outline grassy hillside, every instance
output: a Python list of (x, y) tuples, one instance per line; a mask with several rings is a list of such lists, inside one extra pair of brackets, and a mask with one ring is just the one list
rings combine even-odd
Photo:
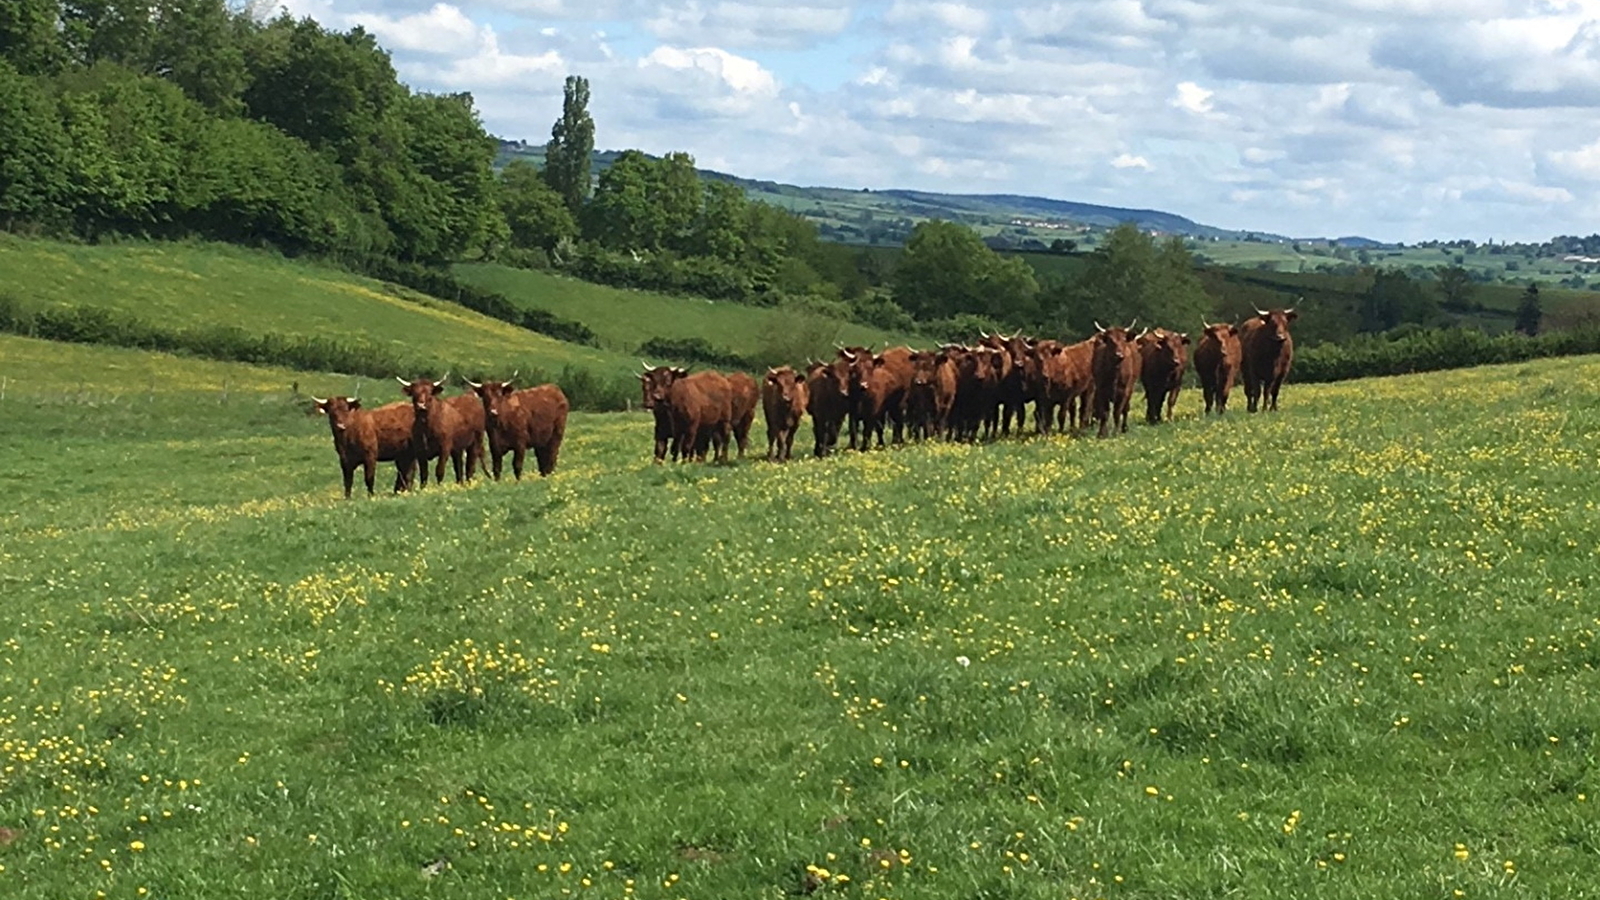
[(835, 340), (855, 344), (918, 344), (926, 342), (914, 336), (887, 332), (851, 323), (803, 317), (781, 310), (611, 288), (546, 273), (491, 264), (466, 264), (455, 267), (458, 277), (470, 284), (504, 294), (515, 302), (583, 322), (600, 336), (603, 347), (628, 355), (650, 338), (703, 338), (714, 346), (748, 358), (760, 358), (771, 346), (787, 346), (796, 327), (814, 330), (821, 337), (819, 355)]
[[(924, 447), (792, 465), (652, 467), (642, 416), (574, 417), (555, 478), (342, 502), (326, 426), (282, 393), (283, 373), (161, 359), (142, 397), (89, 396), (127, 381), (126, 357), (85, 349), (51, 362), (14, 339), (0, 344), (6, 366), (30, 353), (31, 378), (0, 401), (7, 504), (0, 533), (0, 697), (0, 894), (30, 900), (105, 891), (109, 897), (788, 897), (1452, 897), (1580, 896), (1597, 877), (1594, 568), (1600, 533), (1591, 490), (1600, 410), (1600, 358), (1285, 390), (1282, 414), (1202, 422), (1190, 391), (1177, 423), (1116, 438)], [(218, 375), (261, 389), (219, 398)]]
[(401, 288), (324, 267), (224, 245), (151, 243), (91, 246), (25, 239), (0, 233), (0, 257), (6, 265), (1, 290), (30, 305), (94, 306), (124, 311), (171, 327), (228, 324), (254, 331), (301, 335), (353, 335), (464, 364), (499, 369), (536, 362), (546, 372), (569, 365), (617, 371), (627, 366), (625, 357), (555, 340)]

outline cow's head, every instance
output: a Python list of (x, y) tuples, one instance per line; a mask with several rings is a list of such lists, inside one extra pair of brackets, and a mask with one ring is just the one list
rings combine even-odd
[(513, 380), (501, 381), (486, 380), (482, 383), (466, 382), (483, 404), (486, 416), (492, 420), (498, 420), (515, 390)]
[(1258, 321), (1262, 324), (1261, 333), (1274, 343), (1281, 344), (1288, 340), (1290, 336), (1290, 324), (1298, 317), (1294, 307), (1280, 310), (1256, 310)]
[(352, 419), (354, 411), (361, 408), (361, 402), (358, 398), (332, 397), (325, 399), (320, 399), (313, 396), (315, 407), (318, 413), (328, 417), (332, 430), (336, 433), (346, 431)]
[(1186, 349), (1190, 342), (1189, 335), (1158, 328), (1142, 333), (1136, 341), (1145, 359), (1155, 359), (1168, 366), (1176, 366), (1182, 363), (1186, 357)]
[(638, 376), (641, 382), (642, 404), (646, 410), (665, 409), (669, 391), (675, 382), (689, 373), (684, 367), (651, 366), (646, 362), (641, 361), (643, 369)]
[(1209, 338), (1219, 343), (1223, 343), (1230, 338), (1237, 338), (1240, 332), (1237, 325), (1225, 323), (1206, 323), (1202, 318), (1203, 332), (1203, 338)]
[(1096, 322), (1097, 333), (1094, 338), (1097, 353), (1104, 353), (1120, 362), (1136, 351), (1132, 330), (1137, 323), (1136, 321), (1125, 328), (1120, 326), (1105, 327)]
[(912, 384), (916, 386), (927, 386), (933, 383), (936, 368), (941, 352), (929, 351), (915, 351), (910, 354), (909, 359), (913, 367)]
[(822, 396), (831, 392), (842, 398), (848, 398), (850, 390), (849, 362), (842, 357), (829, 362), (813, 361), (807, 365), (807, 380), (812, 383), (812, 396)]
[(437, 380), (421, 378), (408, 382), (400, 377), (396, 379), (402, 386), (402, 392), (411, 399), (413, 407), (419, 419), (426, 419), (429, 410), (435, 400), (442, 400), (442, 389), (448, 378), (448, 374)]
[(869, 348), (856, 349), (840, 348), (841, 359), (848, 363), (849, 387), (853, 394), (870, 390), (873, 374), (883, 363), (883, 356), (873, 354)]
[(777, 368), (768, 368), (765, 379), (767, 390), (781, 399), (784, 405), (789, 406), (795, 405), (803, 389), (804, 380), (789, 365)]

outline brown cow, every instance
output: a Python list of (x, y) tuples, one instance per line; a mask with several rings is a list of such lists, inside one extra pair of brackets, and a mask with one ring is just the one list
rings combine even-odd
[(996, 419), (999, 399), (999, 389), (1004, 363), (1008, 359), (1002, 352), (987, 347), (963, 348), (955, 354), (957, 367), (957, 389), (953, 414), (952, 436), (954, 440), (977, 441), (981, 427), (989, 424)]
[(1202, 339), (1194, 351), (1195, 369), (1203, 391), (1206, 414), (1212, 413), (1213, 407), (1218, 415), (1224, 414), (1230, 393), (1241, 364), (1241, 350), (1238, 327), (1230, 324), (1206, 324), (1202, 318), (1204, 330)]
[(712, 450), (714, 461), (725, 462), (732, 428), (733, 389), (726, 377), (717, 372), (703, 371), (675, 379), (669, 390), (667, 399), (673, 421), (678, 460), (704, 459), (708, 448)]
[(808, 364), (806, 377), (807, 387), (808, 411), (812, 417), (814, 437), (814, 455), (820, 458), (829, 454), (835, 448), (843, 424), (849, 413), (849, 363), (841, 358), (828, 363), (813, 361)]
[(334, 396), (324, 400), (313, 397), (316, 410), (328, 418), (336, 452), (340, 460), (345, 497), (351, 497), (354, 471), (359, 467), (364, 468), (364, 479), (369, 496), (373, 496), (377, 462), (392, 461), (396, 464), (395, 493), (406, 490), (414, 463), (411, 453), (413, 413), (410, 403), (396, 402), (371, 410), (362, 409), (360, 399)]
[(1241, 363), (1248, 403), (1248, 412), (1255, 412), (1260, 408), (1277, 411), (1279, 391), (1292, 365), (1293, 353), (1293, 340), (1289, 330), (1289, 324), (1298, 317), (1293, 307), (1287, 309), (1269, 311), (1257, 310), (1257, 316), (1246, 320), (1241, 329)]
[(668, 396), (672, 383), (688, 374), (688, 369), (661, 366), (653, 367), (641, 360), (644, 369), (639, 375), (641, 383), (643, 408), (653, 413), (655, 426), (654, 460), (658, 463), (663, 462), (670, 448), (674, 461), (678, 460), (678, 449), (675, 442), (674, 426)]
[(1056, 428), (1064, 431), (1069, 428), (1075, 432), (1088, 426), (1090, 408), (1095, 394), (1094, 359), (1095, 339), (1090, 339), (1065, 346), (1051, 342), (1041, 345), (1038, 351), (1041, 373), (1037, 415), (1041, 431), (1048, 433), (1054, 418)]
[(1125, 433), (1132, 393), (1140, 371), (1140, 355), (1130, 332), (1133, 326), (1104, 328), (1095, 323), (1098, 331), (1094, 338), (1094, 391), (1093, 406), (1099, 437), (1105, 437), (1112, 426)]
[(762, 393), (760, 388), (752, 377), (742, 371), (725, 375), (732, 390), (732, 409), (731, 430), (738, 449), (738, 458), (743, 459), (749, 442), (749, 435), (757, 409), (761, 402)]
[(512, 466), (515, 478), (520, 481), (528, 448), (533, 448), (540, 476), (548, 476), (555, 470), (569, 410), (569, 401), (558, 386), (549, 384), (514, 391), (513, 380), (501, 381), (467, 382), (479, 399), (486, 419), (490, 466), (495, 480), (501, 480), (503, 455), (512, 452)]
[(788, 366), (768, 369), (762, 388), (762, 405), (767, 428), (768, 444), (767, 460), (781, 462), (792, 458), (792, 447), (796, 433), (807, 408), (807, 379)]
[(473, 478), (483, 455), (484, 416), (481, 403), (473, 393), (444, 399), (439, 393), (448, 376), (437, 381), (424, 378), (409, 382), (399, 378), (404, 393), (409, 396), (414, 410), (412, 452), (419, 465), (425, 466), (430, 459), (437, 459), (435, 478), (442, 484), (447, 459), (452, 463), (456, 483)]
[[(912, 350), (902, 346), (887, 349), (880, 354), (872, 354), (868, 348), (839, 348), (840, 356), (850, 364), (851, 412), (851, 449), (869, 450), (872, 436), (876, 434), (879, 448), (884, 446), (884, 420), (889, 420), (893, 425), (893, 441), (902, 443), (907, 400), (913, 377)], [(865, 429), (857, 445), (858, 429)]]
[(1186, 369), (1190, 339), (1188, 335), (1157, 328), (1140, 335), (1136, 342), (1141, 356), (1141, 380), (1147, 404), (1146, 424), (1159, 424), (1163, 419), (1163, 405), (1166, 420), (1172, 419)]
[(957, 382), (956, 361), (950, 344), (935, 351), (917, 351), (910, 356), (914, 368), (912, 385), (908, 393), (907, 406), (907, 420), (912, 438), (920, 441), (946, 435), (950, 425), (950, 415), (955, 399)]
[(1008, 358), (1002, 365), (997, 414), (999, 418), (999, 433), (1003, 436), (1009, 435), (1013, 416), (1020, 436), (1025, 419), (1026, 404), (1036, 400), (1032, 381), (1029, 376), (1029, 363), (1033, 341), (1022, 336), (1020, 330), (1009, 337), (999, 334), (983, 334), (980, 344), (1003, 352)]

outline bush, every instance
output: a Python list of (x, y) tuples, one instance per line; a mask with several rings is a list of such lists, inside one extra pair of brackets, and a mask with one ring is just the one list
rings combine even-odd
[(751, 361), (730, 351), (715, 347), (703, 338), (696, 337), (684, 338), (657, 338), (648, 339), (637, 348), (638, 354), (647, 359), (664, 359), (730, 369), (751, 369), (755, 366)]
[(1549, 333), (1531, 338), (1513, 332), (1493, 337), (1476, 330), (1459, 328), (1419, 331), (1393, 339), (1383, 336), (1366, 336), (1341, 344), (1326, 344), (1297, 351), (1291, 378), (1299, 382), (1320, 382), (1518, 362), (1536, 358), (1594, 353), (1600, 353), (1600, 328), (1592, 327)]
[(583, 323), (561, 317), (543, 310), (519, 308), (503, 295), (462, 283), (448, 272), (414, 263), (401, 262), (386, 258), (370, 258), (352, 267), (372, 277), (400, 284), (442, 300), (455, 303), (482, 314), (560, 340), (593, 347), (599, 347), (598, 336)]

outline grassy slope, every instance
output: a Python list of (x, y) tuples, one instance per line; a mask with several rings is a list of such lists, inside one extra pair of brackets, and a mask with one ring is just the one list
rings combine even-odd
[(428, 348), (432, 357), (495, 368), (537, 362), (545, 371), (557, 371), (564, 365), (617, 369), (625, 367), (627, 358), (555, 340), (404, 289), (314, 265), (227, 246), (148, 243), (102, 246), (87, 246), (24, 239), (0, 233), (0, 264), (4, 265), (6, 291), (31, 304), (98, 305), (132, 312), (152, 321), (176, 326), (234, 324), (249, 330), (301, 335), (360, 334), (374, 341)]
[[(654, 337), (673, 338), (702, 337), (715, 347), (750, 357), (759, 356), (773, 329), (793, 326), (792, 316), (779, 310), (606, 287), (544, 273), (492, 264), (465, 264), (456, 267), (457, 276), (468, 283), (503, 294), (515, 302), (583, 322), (599, 335), (604, 347), (630, 355), (642, 343)], [(854, 344), (919, 343), (918, 339), (841, 321), (831, 330), (837, 335), (815, 351), (822, 354), (832, 339)]]
[[(1178, 423), (1105, 441), (1059, 439), (983, 447), (937, 446), (779, 467), (651, 467), (642, 416), (574, 417), (556, 478), (343, 503), (325, 427), (278, 393), (284, 374), (226, 367), (263, 391), (218, 402), (207, 365), (161, 359), (156, 397), (90, 406), (58, 389), (118, 382), (117, 355), (86, 349), (57, 361), (73, 374), (11, 388), (0, 414), (9, 513), (0, 532), (0, 695), (9, 699), (0, 726), (0, 894), (30, 900), (104, 890), (113, 897), (507, 896), (780, 897), (801, 888), (807, 864), (851, 877), (837, 897), (1449, 897), (1577, 896), (1596, 880), (1596, 656), (1592, 559), (1600, 540), (1592, 483), (1600, 359), (1289, 389), (1280, 415), (1199, 421), (1190, 391)], [(444, 856), (451, 868), (430, 880), (418, 868)]]

